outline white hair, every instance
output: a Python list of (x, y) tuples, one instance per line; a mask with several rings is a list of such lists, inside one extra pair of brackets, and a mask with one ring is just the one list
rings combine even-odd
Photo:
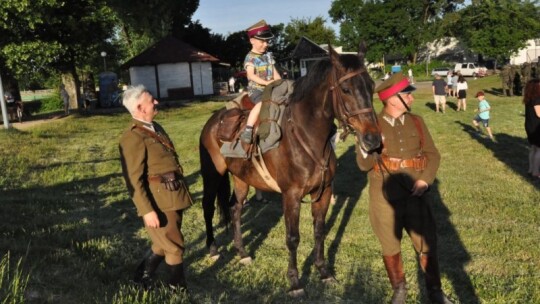
[(127, 110), (129, 111), (132, 116), (136, 113), (137, 107), (140, 103), (140, 99), (141, 95), (149, 91), (143, 86), (145, 85), (138, 85), (134, 86), (131, 86), (123, 92), (123, 98), (122, 103)]

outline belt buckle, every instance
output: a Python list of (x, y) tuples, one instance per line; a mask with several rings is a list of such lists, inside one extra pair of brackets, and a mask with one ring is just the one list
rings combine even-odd
[(400, 159), (399, 166), (401, 169), (407, 168), (405, 166), (405, 163), (403, 159), (401, 161)]

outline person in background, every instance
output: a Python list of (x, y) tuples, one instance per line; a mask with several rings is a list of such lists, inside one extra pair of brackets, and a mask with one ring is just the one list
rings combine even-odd
[(485, 98), (485, 95), (483, 91), (478, 91), (475, 96), (479, 100), (478, 108), (474, 111), (478, 113), (474, 117), (472, 122), (478, 134), (482, 136), (482, 132), (479, 124), (482, 123), (488, 134), (491, 140), (494, 141), (494, 137), (492, 133), (491, 127), (489, 125), (490, 116), (490, 112), (491, 108), (488, 102)]
[(449, 71), (447, 74), (447, 86), (448, 88), (447, 93), (447, 97), (451, 97), (453, 96), (452, 85), (452, 71)]
[(229, 93), (235, 93), (235, 83), (236, 81), (234, 76), (231, 76), (229, 79), (228, 83), (229, 87)]
[(526, 83), (524, 91), (523, 102), (525, 106), (525, 128), (527, 136), (527, 139), (530, 145), (528, 173), (536, 180), (540, 180), (540, 79), (531, 79)]
[(274, 65), (274, 60), (270, 52), (267, 52), (270, 41), (274, 36), (265, 20), (261, 20), (247, 29), (247, 34), (252, 47), (251, 51), (247, 55), (244, 61), (244, 65), (248, 80), (248, 93), (251, 100), (255, 105), (249, 114), (244, 132), (241, 134), (240, 139), (247, 144), (251, 144), (253, 140), (253, 129), (258, 120), (261, 107), (262, 94), (265, 87), (272, 82), (281, 78)]
[(460, 73), (461, 72), (457, 71), (452, 74), (452, 79), (451, 83), (452, 87), (452, 97), (458, 97), (457, 87), (458, 81), (460, 74)]
[(465, 80), (464, 76), (460, 75), (458, 78), (457, 87), (457, 99), (458, 97), (457, 106), (457, 111), (466, 111), (466, 93), (468, 89), (468, 85), (466, 80)]
[(444, 115), (445, 112), (446, 100), (446, 95), (448, 87), (446, 82), (442, 79), (440, 75), (436, 74), (435, 79), (432, 83), (432, 92), (434, 96), (434, 100), (436, 108), (436, 112), (439, 112), (440, 109)]
[(414, 79), (413, 72), (411, 68), (408, 69), (408, 74), (409, 80), (411, 84), (414, 84)]
[(429, 195), (425, 195), (435, 179), (440, 162), (440, 154), (435, 145), (426, 125), (421, 117), (410, 113), (410, 108), (414, 100), (412, 93), (416, 89), (402, 73), (396, 73), (377, 87), (375, 91), (383, 103), (383, 111), (377, 116), (384, 141), (380, 153), (364, 151), (357, 143), (356, 148), (356, 159), (360, 170), (368, 171), (369, 187), (369, 217), (372, 228), (382, 247), (382, 258), (393, 290), (392, 303), (406, 303), (407, 289), (401, 253), (401, 242), (404, 230), (408, 233), (417, 254), (419, 264), (424, 274), (428, 297), (432, 303), (451, 303), (442, 291), (438, 260), (436, 226)]
[(119, 147), (123, 174), (129, 194), (135, 204), (138, 215), (142, 218), (147, 232), (151, 240), (151, 248), (135, 271), (134, 282), (145, 289), (151, 289), (154, 273), (163, 260), (171, 274), (167, 285), (174, 290), (187, 290), (184, 272), (183, 256), (185, 248), (183, 235), (181, 230), (183, 211), (193, 204), (188, 188), (184, 181), (183, 170), (179, 162), (177, 153), (169, 137), (161, 125), (155, 122), (154, 118), (158, 112), (156, 107), (158, 102), (143, 85), (127, 88), (123, 95), (123, 104), (133, 117), (130, 124), (121, 137)]

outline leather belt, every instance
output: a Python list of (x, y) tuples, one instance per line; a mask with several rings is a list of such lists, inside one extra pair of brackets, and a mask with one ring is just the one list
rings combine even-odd
[(377, 163), (374, 165), (374, 169), (377, 173), (385, 170), (385, 166), (389, 171), (398, 171), (401, 169), (409, 168), (413, 168), (417, 171), (421, 171), (425, 169), (427, 164), (427, 158), (423, 155), (421, 155), (416, 157), (407, 159), (394, 158), (390, 158), (387, 156), (381, 156), (381, 159), (384, 165), (384, 167)]

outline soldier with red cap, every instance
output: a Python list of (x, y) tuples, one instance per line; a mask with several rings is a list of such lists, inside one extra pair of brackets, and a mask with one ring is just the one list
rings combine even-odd
[(248, 93), (252, 102), (256, 104), (249, 114), (246, 129), (239, 138), (248, 144), (252, 142), (253, 136), (253, 128), (258, 119), (260, 113), (262, 93), (265, 87), (272, 82), (281, 78), (274, 65), (275, 63), (271, 53), (266, 51), (269, 46), (269, 42), (274, 36), (265, 20), (261, 20), (247, 29), (247, 34), (252, 47), (251, 51), (247, 55), (244, 61), (244, 66), (248, 80)]
[(395, 73), (375, 89), (384, 106), (378, 118), (384, 143), (379, 151), (365, 151), (357, 144), (357, 162), (361, 170), (368, 171), (369, 185), (369, 216), (372, 228), (381, 245), (384, 264), (393, 290), (392, 303), (406, 303), (407, 289), (401, 254), (401, 240), (404, 229), (409, 236), (418, 255), (419, 263), (425, 275), (425, 280), (429, 298), (432, 303), (451, 303), (442, 291), (437, 252), (437, 239), (435, 221), (426, 191), (435, 180), (440, 161), (440, 155), (422, 118), (409, 112), (414, 99), (412, 92), (416, 89), (402, 73)]

